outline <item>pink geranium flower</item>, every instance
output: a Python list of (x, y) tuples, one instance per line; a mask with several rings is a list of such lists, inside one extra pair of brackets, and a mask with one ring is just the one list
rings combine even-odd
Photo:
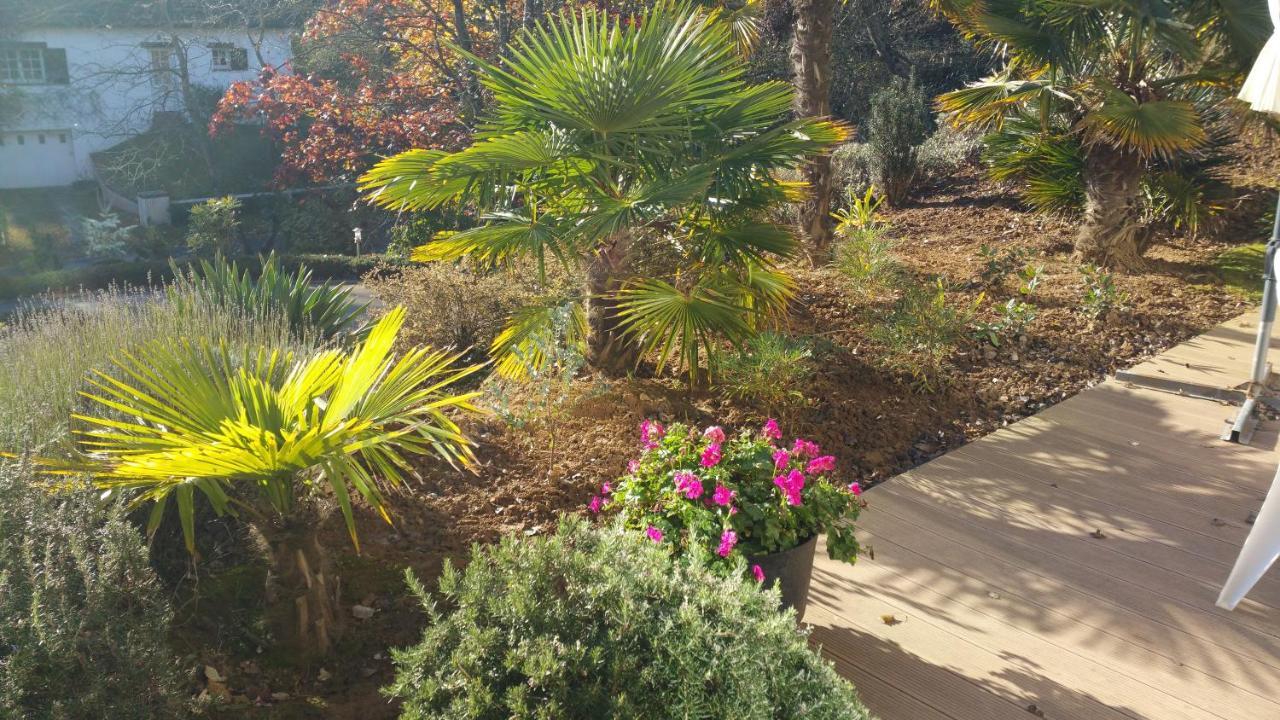
[(675, 472), (674, 477), (676, 489), (690, 499), (698, 499), (703, 493), (704, 488), (698, 477), (694, 473), (685, 470)]
[(807, 440), (801, 438), (797, 438), (791, 451), (793, 455), (805, 457), (812, 457), (817, 456), (820, 451), (820, 447), (817, 443)]
[(611, 494), (613, 489), (611, 483), (606, 482), (602, 484), (601, 491), (601, 495), (607, 495)]
[(725, 530), (722, 534), (717, 552), (721, 558), (727, 557), (732, 551), (737, 542), (737, 534), (732, 530)]
[(862, 493), (862, 489), (859, 483), (855, 481), (848, 486), (848, 490), (855, 496), (860, 496)]
[(765, 575), (760, 565), (756, 564), (752, 566), (751, 571), (757, 582), (761, 582), (762, 583), (765, 579)]
[(790, 462), (790, 455), (785, 449), (778, 449), (773, 453), (773, 457), (775, 470), (780, 471), (784, 470)]
[(830, 472), (835, 469), (836, 461), (836, 457), (829, 455), (816, 457), (809, 462), (805, 470), (808, 474), (815, 475)]
[(803, 501), (801, 492), (805, 484), (805, 478), (802, 472), (798, 470), (792, 470), (788, 475), (775, 477), (774, 482), (785, 494), (788, 504), (792, 506), (797, 506), (801, 505)]
[(603, 499), (597, 495), (592, 497), (588, 504), (589, 511), (594, 514), (597, 514), (601, 511)]
[(627, 468), (629, 474), (634, 474), (638, 471), (640, 464), (639, 460), (633, 459), (628, 462)]
[(661, 543), (664, 537), (662, 531), (651, 525), (647, 527), (646, 533), (647, 537), (654, 543)]
[(762, 429), (762, 436), (767, 439), (772, 440), (780, 439), (782, 436), (778, 423), (774, 418), (769, 418), (764, 425)]
[(712, 443), (705, 448), (701, 456), (701, 465), (704, 467), (713, 467), (719, 463), (722, 458), (721, 447), (719, 443)]
[(656, 448), (659, 440), (663, 437), (665, 431), (663, 427), (660, 423), (646, 419), (641, 424), (640, 429), (642, 444), (646, 450), (651, 450)]
[(712, 500), (715, 504), (722, 506), (729, 506), (733, 498), (736, 493), (723, 485), (717, 485), (713, 491)]
[(724, 430), (719, 426), (709, 426), (703, 433), (703, 437), (711, 441), (712, 443), (719, 444), (724, 442), (726, 438)]

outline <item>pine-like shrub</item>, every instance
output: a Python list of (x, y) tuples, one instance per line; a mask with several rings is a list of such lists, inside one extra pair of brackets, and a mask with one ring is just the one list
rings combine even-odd
[(409, 576), (431, 619), (421, 644), (393, 653), (399, 674), (387, 693), (404, 701), (402, 718), (407, 720), (505, 718), (572, 720), (578, 718), (658, 719), (703, 717), (741, 720), (830, 719), (863, 720), (868, 717), (853, 688), (809, 647), (791, 612), (779, 613), (777, 595), (760, 591), (753, 582), (719, 576), (693, 560), (677, 563), (664, 548), (633, 533), (591, 528), (579, 519), (564, 519), (554, 537), (506, 539), (495, 547), (477, 548), (464, 572), (447, 565), (440, 581), (440, 606)]
[(897, 79), (872, 97), (870, 111), (865, 125), (871, 180), (882, 192), (890, 205), (899, 205), (906, 199), (919, 170), (918, 146), (925, 141), (927, 130), (927, 103), (921, 90), (914, 80), (905, 81)]
[(148, 565), (148, 552), (137, 530), (126, 521), (118, 507), (101, 505), (93, 492), (50, 495), (40, 489), (30, 467), (8, 462), (0, 468), (0, 717), (42, 720), (182, 718), (186, 713), (177, 661), (166, 639), (172, 614), (166, 595)]

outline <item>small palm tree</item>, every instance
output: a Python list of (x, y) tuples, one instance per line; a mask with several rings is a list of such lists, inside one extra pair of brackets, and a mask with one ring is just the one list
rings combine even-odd
[(1027, 182), (1029, 201), (1051, 210), (1082, 201), (1084, 213), (1076, 241), (1076, 253), (1087, 262), (1126, 269), (1139, 269), (1146, 235), (1141, 198), (1143, 177), (1157, 166), (1204, 149), (1212, 133), (1213, 118), (1270, 31), (1264, 3), (1230, 3), (1217, 0), (934, 0), (936, 6), (971, 40), (1000, 54), (1007, 62), (996, 75), (939, 97), (938, 106), (958, 123), (993, 130), (1001, 159), (996, 168), (1004, 177), (1019, 176)]
[[(765, 209), (795, 194), (776, 174), (844, 138), (843, 127), (816, 119), (787, 120), (792, 93), (785, 83), (748, 84), (733, 25), (721, 11), (663, 3), (638, 19), (621, 22), (593, 9), (563, 16), (527, 33), (500, 67), (476, 59), (494, 105), (473, 146), (454, 154), (417, 149), (383, 160), (362, 178), (362, 187), (377, 204), (399, 210), (431, 209), (450, 202), (472, 207), (481, 223), (472, 229), (444, 234), (413, 252), (419, 262), (467, 257), (495, 264), (521, 254), (583, 268), (586, 287), (572, 300), (579, 309), (589, 364), (611, 375), (630, 371), (646, 348), (656, 353), (660, 364), (672, 355), (696, 375), (700, 356), (712, 363), (717, 342), (741, 340), (768, 314), (787, 301), (791, 282), (774, 264), (797, 250), (791, 233), (764, 218)], [(680, 257), (675, 271), (657, 272), (633, 263), (638, 251), (660, 246)], [(513, 340), (538, 336), (530, 327), (512, 327), (494, 347), (525, 357), (543, 357)], [(522, 312), (515, 319), (531, 323), (551, 316), (549, 312)]]
[(469, 444), (449, 412), (474, 410), (470, 401), (477, 393), (451, 393), (448, 388), (477, 368), (455, 366), (456, 357), (418, 347), (398, 357), (390, 351), (405, 318), (401, 307), (381, 318), (364, 341), (349, 351), (329, 350), (301, 359), (270, 349), (236, 351), (186, 342), (159, 341), (117, 359), (114, 371), (96, 373), (86, 397), (98, 407), (99, 414), (75, 416), (87, 425), (80, 443), (87, 459), (76, 468), (90, 470), (98, 487), (131, 493), (135, 504), (153, 503), (148, 531), (154, 533), (170, 501), (176, 504), (188, 550), (194, 552), (194, 501), (200, 493), (218, 513), (241, 515), (262, 540), (269, 560), (268, 598), (277, 639), (305, 652), (326, 651), (341, 619), (337, 606), (338, 580), (317, 532), (328, 507), (337, 506), (358, 549), (351, 495), (358, 494), (389, 522), (380, 487), (413, 473), (412, 457), (431, 454), (455, 465), (471, 460)]

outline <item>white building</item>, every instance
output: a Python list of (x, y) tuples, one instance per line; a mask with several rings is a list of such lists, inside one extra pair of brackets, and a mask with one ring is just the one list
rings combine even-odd
[(93, 177), (90, 155), (148, 130), (157, 118), (184, 111), (184, 98), (200, 94), (207, 97), (237, 81), (255, 79), (263, 66), (282, 67), (291, 56), (291, 32), (283, 29), (244, 31), (197, 29), (162, 30), (111, 26), (95, 28), (54, 27), (31, 29), (0, 39), (0, 96), (2, 101), (17, 109), (0, 116), (0, 189), (62, 186)]

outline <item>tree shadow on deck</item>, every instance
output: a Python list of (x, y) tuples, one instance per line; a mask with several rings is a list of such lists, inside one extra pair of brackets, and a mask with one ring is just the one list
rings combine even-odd
[[(880, 637), (909, 636), (879, 622), (879, 613), (892, 611), (917, 623), (915, 641), (903, 645), (920, 651), (938, 638), (979, 646), (978, 656), (1002, 668), (982, 678), (1021, 677), (1033, 689), (1047, 682), (1028, 657), (1052, 669), (1058, 679), (1098, 670), (1130, 688), (1151, 687), (1150, 693), (1134, 694), (1132, 717), (1165, 716), (1187, 702), (1192, 716), (1258, 717), (1259, 708), (1280, 714), (1280, 676), (1280, 576), (1266, 577), (1234, 613), (1212, 605), (1249, 528), (1244, 518), (1260, 503), (1275, 469), (1277, 432), (1264, 426), (1251, 449), (1219, 443), (1215, 432), (1234, 407), (1109, 385), (1094, 390), (887, 482), (866, 494), (870, 507), (860, 523), (860, 536), (876, 552), (851, 569), (820, 560), (812, 598), (843, 618), (838, 624), (860, 626), (853, 661), (885, 652)], [(1080, 688), (1100, 687), (1081, 676)], [(1031, 699), (1041, 711), (1051, 706)]]

